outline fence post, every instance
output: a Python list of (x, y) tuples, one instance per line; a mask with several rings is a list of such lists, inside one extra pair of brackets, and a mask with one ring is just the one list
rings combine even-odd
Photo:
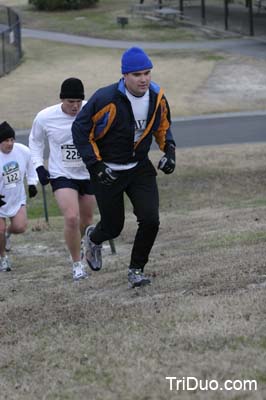
[(44, 213), (46, 222), (49, 223), (48, 210), (47, 203), (46, 194), (45, 187), (46, 186), (42, 185), (41, 184), (42, 188), (43, 201)]
[(21, 59), (23, 54), (22, 53), (21, 33), (21, 24), (19, 19), (18, 17), (17, 23), (16, 23), (14, 28), (15, 30), (15, 34), (16, 40), (18, 51), (18, 56), (19, 60)]
[[(1, 23), (8, 26), (5, 30), (1, 30), (0, 39), (2, 43), (2, 48), (0, 42), (0, 60), (2, 56), (2, 70), (0, 70), (0, 76), (4, 75), (9, 72), (18, 65), (22, 57), (21, 32), (21, 28), (19, 15), (10, 7), (0, 5), (0, 9)], [(14, 35), (14, 43), (10, 41), (10, 36), (12, 32)], [(12, 57), (13, 53), (13, 47), (15, 47), (16, 57)], [(9, 54), (12, 49), (11, 57)], [(4, 17), (3, 17), (2, 13), (5, 13)]]
[(4, 32), (1, 33), (2, 45), (2, 63), (3, 71), (3, 75), (5, 75), (6, 71), (6, 65), (5, 50), (5, 37)]

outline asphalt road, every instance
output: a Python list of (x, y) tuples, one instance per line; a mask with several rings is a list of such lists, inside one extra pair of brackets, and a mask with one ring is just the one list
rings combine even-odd
[(240, 113), (234, 114), (226, 114), (206, 116), (175, 120), (173, 124), (173, 131), (177, 147), (183, 148), (188, 147), (229, 144), (260, 142), (266, 142), (266, 112), (255, 112), (257, 113), (247, 114)]
[[(239, 113), (201, 116), (197, 117), (183, 118), (176, 119), (173, 121), (172, 128), (173, 134), (176, 142), (177, 148), (195, 147), (202, 146), (230, 144), (250, 143), (255, 142), (266, 142), (266, 112), (262, 111), (251, 113)], [(17, 131), (17, 141), (28, 145), (28, 140), (29, 130)], [(47, 158), (48, 152), (47, 146), (46, 145), (45, 158)], [(157, 149), (157, 145), (154, 143), (151, 149)]]

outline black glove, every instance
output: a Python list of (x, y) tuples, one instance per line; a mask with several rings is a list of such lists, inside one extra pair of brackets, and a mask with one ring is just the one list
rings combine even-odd
[(101, 161), (94, 164), (94, 165), (90, 167), (90, 171), (95, 174), (96, 174), (99, 182), (100, 183), (104, 185), (111, 185), (117, 180), (118, 176), (118, 174), (113, 170), (102, 162)]
[(158, 169), (162, 170), (165, 174), (170, 174), (174, 171), (175, 167), (175, 146), (172, 144), (167, 144), (165, 150), (165, 154), (161, 159), (159, 162), (158, 167)]
[(44, 166), (40, 166), (36, 169), (40, 183), (44, 186), (48, 184), (50, 181), (50, 176), (49, 171), (44, 168)]
[(7, 203), (2, 199), (5, 198), (5, 196), (0, 194), (0, 207), (1, 207)]
[(28, 188), (29, 197), (31, 198), (36, 196), (38, 192), (36, 186), (34, 185), (29, 185)]

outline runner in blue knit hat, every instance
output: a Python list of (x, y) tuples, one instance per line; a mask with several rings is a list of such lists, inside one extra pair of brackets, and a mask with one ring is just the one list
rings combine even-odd
[(122, 54), (121, 65), (121, 71), (123, 75), (120, 81), (98, 90), (92, 96), (77, 116), (72, 126), (73, 141), (90, 173), (91, 181), (100, 213), (101, 221), (94, 227), (90, 227), (86, 233), (87, 258), (90, 266), (93, 270), (100, 270), (102, 266), (101, 251), (102, 243), (118, 236), (123, 229), (125, 217), (124, 194), (128, 196), (132, 204), (138, 225), (128, 267), (128, 283), (131, 288), (147, 285), (151, 283), (150, 278), (143, 273), (159, 229), (159, 199), (156, 178), (157, 173), (148, 156), (152, 141), (154, 137), (159, 147), (164, 153), (157, 168), (167, 174), (173, 173), (175, 166), (175, 144), (171, 131), (170, 109), (162, 88), (151, 80), (151, 72), (153, 65), (147, 54), (140, 47), (131, 47)]

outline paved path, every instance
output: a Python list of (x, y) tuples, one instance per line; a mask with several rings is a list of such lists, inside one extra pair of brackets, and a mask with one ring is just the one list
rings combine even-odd
[(146, 49), (155, 49), (164, 50), (175, 49), (184, 50), (188, 49), (195, 50), (221, 50), (229, 52), (257, 57), (266, 59), (266, 40), (254, 38), (225, 39), (205, 41), (162, 42), (139, 42), (102, 39), (93, 38), (67, 34), (37, 30), (27, 29), (22, 29), (22, 37), (27, 38), (33, 38), (47, 40), (91, 47), (97, 47), (123, 49), (136, 45)]

